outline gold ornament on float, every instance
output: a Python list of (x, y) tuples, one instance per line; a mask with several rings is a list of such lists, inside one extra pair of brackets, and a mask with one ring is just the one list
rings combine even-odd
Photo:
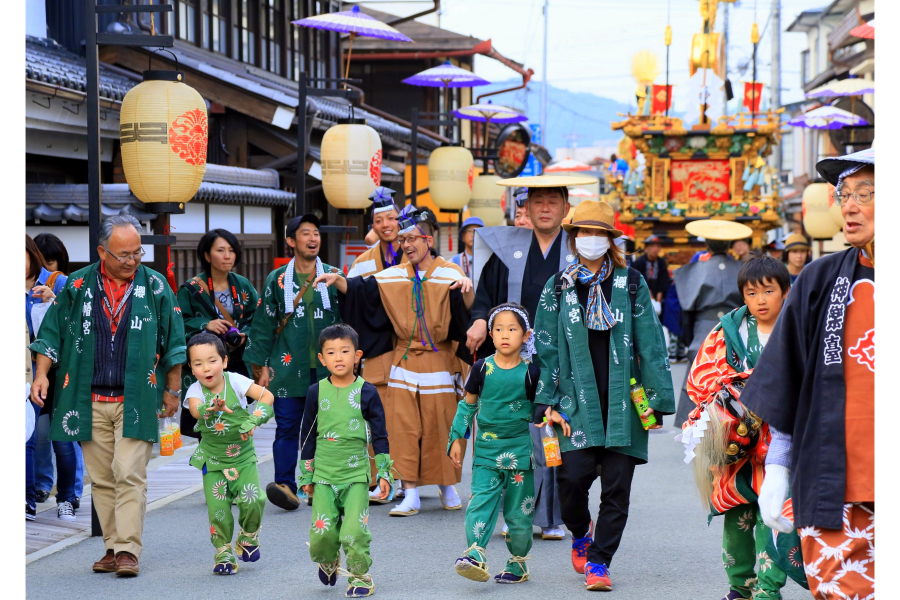
[(456, 211), (462, 210), (471, 199), (474, 180), (474, 161), (473, 156), (469, 150), (461, 146), (442, 146), (433, 151), (428, 161), (429, 183), (429, 191), (433, 202), (440, 209)]
[(505, 190), (497, 185), (501, 178), (495, 175), (480, 175), (474, 179), (471, 198), (469, 202), (469, 212), (471, 216), (481, 218), (486, 226), (506, 225), (505, 215), (502, 205), (502, 200)]
[(802, 198), (803, 226), (809, 236), (816, 240), (831, 240), (841, 229), (830, 214), (828, 200), (829, 192), (827, 183), (812, 183), (805, 188)]
[(183, 82), (183, 72), (164, 70), (148, 70), (143, 72), (143, 82), (131, 89), (123, 99), (120, 114), (120, 140), (123, 169), (129, 188), (138, 199), (146, 204), (172, 203), (181, 204), (191, 200), (199, 188), (205, 173), (208, 141), (208, 127), (206, 102), (198, 92)]
[(364, 209), (373, 204), (368, 198), (381, 183), (382, 149), (380, 138), (374, 129), (366, 125), (365, 119), (342, 119), (334, 126), (328, 129), (323, 136), (321, 147), (322, 185), (327, 201), (333, 206), (339, 209)]

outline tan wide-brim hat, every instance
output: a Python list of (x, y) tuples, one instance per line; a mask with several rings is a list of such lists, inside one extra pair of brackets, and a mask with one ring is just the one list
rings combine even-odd
[(787, 237), (784, 243), (784, 251), (788, 252), (792, 250), (803, 250), (810, 251), (810, 246), (806, 238), (801, 234), (796, 233)]
[(612, 238), (617, 238), (624, 233), (614, 228), (615, 213), (611, 205), (604, 201), (584, 200), (575, 207), (571, 217), (571, 222), (567, 221), (562, 224), (562, 228), (568, 233), (574, 228), (581, 229), (581, 228), (607, 231)]
[(589, 185), (597, 182), (597, 177), (571, 175), (573, 176), (555, 176), (541, 175), (539, 176), (521, 177), (505, 179), (496, 182), (497, 185), (507, 187), (545, 188), (552, 188), (565, 187), (579, 185)]
[(748, 226), (732, 221), (712, 219), (694, 221), (687, 224), (685, 228), (687, 232), (691, 235), (709, 240), (732, 241), (746, 239), (751, 237), (753, 230)]

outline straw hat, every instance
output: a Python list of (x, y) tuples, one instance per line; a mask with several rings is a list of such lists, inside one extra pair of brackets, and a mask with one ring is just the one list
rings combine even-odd
[(732, 241), (746, 239), (752, 236), (752, 229), (745, 225), (732, 221), (707, 219), (688, 223), (685, 229), (691, 235), (709, 240)]
[[(604, 201), (585, 200), (575, 207), (571, 218), (571, 222), (565, 222), (561, 225), (568, 234), (573, 228), (581, 228), (607, 231), (613, 239), (623, 235), (623, 232), (614, 228), (615, 214), (611, 205)], [(556, 179), (561, 177), (552, 177)]]
[(810, 246), (806, 238), (801, 234), (796, 233), (787, 237), (784, 243), (784, 250), (788, 252), (792, 250), (810, 250)]
[(511, 187), (541, 188), (564, 187), (578, 185), (589, 185), (597, 182), (597, 178), (585, 176), (554, 176), (542, 175), (540, 176), (520, 177), (514, 178), (502, 179), (495, 183), (500, 186)]

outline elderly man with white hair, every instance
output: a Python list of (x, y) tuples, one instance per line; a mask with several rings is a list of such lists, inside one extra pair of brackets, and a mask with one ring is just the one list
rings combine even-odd
[(36, 369), (30, 399), (42, 407), (48, 391), (47, 371), (54, 365), (59, 367), (49, 439), (81, 442), (86, 467), (92, 481), (92, 496), (103, 534), (106, 554), (93, 565), (93, 571), (129, 577), (137, 575), (147, 497), (146, 470), (153, 444), (159, 439), (158, 410), (168, 417), (175, 414), (180, 398), (181, 366), (186, 360), (183, 320), (174, 294), (163, 275), (142, 265), (141, 225), (133, 216), (123, 215), (106, 218), (99, 230), (99, 261), (71, 274), (45, 317), (36, 339), (30, 346), (36, 357)]

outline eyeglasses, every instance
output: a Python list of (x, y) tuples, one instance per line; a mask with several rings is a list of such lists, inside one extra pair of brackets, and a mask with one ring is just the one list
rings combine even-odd
[(834, 198), (838, 205), (842, 206), (850, 200), (851, 196), (855, 201), (860, 206), (869, 204), (874, 198), (874, 191), (869, 192), (869, 191), (864, 190), (854, 193), (835, 193)]
[(130, 262), (139, 262), (146, 253), (146, 252), (142, 247), (140, 251), (132, 254), (127, 254), (122, 256), (118, 256), (112, 253), (108, 247), (102, 246), (108, 255), (116, 259), (120, 263), (124, 264)]
[(401, 246), (408, 243), (412, 244), (416, 242), (420, 239), (423, 239), (427, 236), (415, 235), (411, 235), (407, 236), (398, 236), (397, 241)]

